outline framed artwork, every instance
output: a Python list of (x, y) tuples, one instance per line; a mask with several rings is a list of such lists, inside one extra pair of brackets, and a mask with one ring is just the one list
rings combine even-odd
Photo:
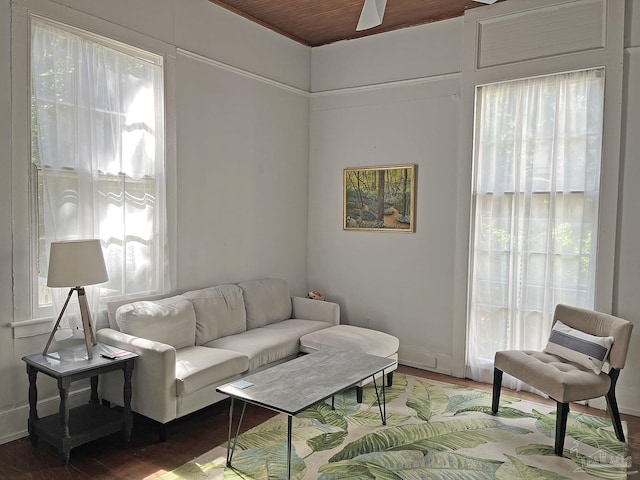
[(343, 230), (352, 230), (383, 231), (394, 232), (415, 232), (414, 210), (415, 206), (415, 187), (416, 165), (411, 165), (345, 168), (343, 178)]

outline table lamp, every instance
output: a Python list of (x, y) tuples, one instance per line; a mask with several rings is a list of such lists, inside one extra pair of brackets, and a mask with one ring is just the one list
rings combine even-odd
[(108, 281), (108, 276), (102, 251), (100, 240), (95, 239), (52, 242), (50, 248), (47, 287), (71, 287), (65, 302), (43, 352), (45, 356), (58, 328), (66, 308), (74, 291), (77, 292), (88, 358), (93, 359), (92, 346), (97, 343), (91, 321), (90, 312), (85, 292), (84, 286), (102, 283)]

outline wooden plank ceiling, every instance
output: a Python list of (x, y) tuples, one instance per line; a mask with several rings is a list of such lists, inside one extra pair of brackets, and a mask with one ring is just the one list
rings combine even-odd
[(466, 10), (483, 6), (483, 4), (472, 0), (388, 0), (382, 25), (368, 30), (357, 32), (356, 28), (364, 0), (210, 0), (211, 2), (308, 46), (319, 46), (342, 40), (351, 39), (462, 16)]

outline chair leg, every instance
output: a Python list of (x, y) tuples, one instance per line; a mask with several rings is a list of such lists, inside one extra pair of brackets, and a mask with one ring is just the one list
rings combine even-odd
[(607, 404), (614, 428), (617, 437), (621, 442), (625, 442), (625, 437), (619, 412), (616, 398), (614, 392), (611, 392), (606, 395)]
[(494, 368), (493, 394), (492, 401), (492, 413), (495, 414), (498, 412), (498, 408), (500, 396), (503, 373), (500, 369)]
[(387, 387), (392, 387), (393, 385), (393, 372), (389, 372), (387, 375)]
[(615, 388), (620, 369), (611, 369), (609, 375), (611, 379), (611, 385), (609, 390), (605, 397), (606, 399), (608, 409), (614, 428), (618, 440), (624, 442), (625, 438), (617, 402), (615, 395)]
[(555, 454), (562, 457), (566, 432), (567, 421), (569, 410), (569, 404), (567, 403), (557, 402), (557, 410), (555, 442)]

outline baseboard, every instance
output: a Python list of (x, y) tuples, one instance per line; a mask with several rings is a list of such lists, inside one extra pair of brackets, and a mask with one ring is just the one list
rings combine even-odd
[(422, 347), (406, 346), (400, 345), (398, 353), (398, 362), (403, 365), (443, 374), (452, 376), (452, 356), (430, 352)]
[(640, 389), (636, 388), (629, 388), (622, 385), (618, 384), (616, 388), (616, 396), (618, 403), (620, 412), (622, 413), (640, 417)]
[[(29, 404), (0, 412), (0, 432), (7, 432), (0, 437), (0, 445), (22, 438), (28, 435), (27, 426), (29, 411)], [(44, 417), (59, 412), (59, 397), (55, 396), (40, 400), (37, 407), (39, 417)], [(69, 393), (69, 404), (71, 408), (87, 403), (90, 398), (90, 387), (86, 387)]]
[(398, 364), (419, 369), (436, 373), (452, 376), (451, 370), (440, 369), (436, 368), (432, 368), (426, 367), (417, 363), (400, 359), (399, 358)]
[[(640, 390), (631, 388), (625, 388), (618, 385), (616, 389), (616, 397), (620, 413), (636, 416), (640, 417)], [(603, 410), (607, 409), (606, 401), (603, 397), (595, 399), (589, 400), (589, 406)]]

